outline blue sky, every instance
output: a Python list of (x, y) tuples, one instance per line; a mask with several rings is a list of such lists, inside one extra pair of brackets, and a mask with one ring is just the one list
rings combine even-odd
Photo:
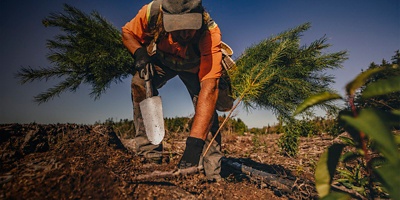
[[(104, 121), (108, 118), (118, 119), (132, 119), (132, 106), (130, 98), (130, 82), (129, 78), (118, 84), (113, 84), (101, 98), (95, 101), (89, 96), (90, 90), (88, 86), (82, 85), (76, 93), (67, 92), (48, 102), (39, 105), (33, 101), (33, 97), (59, 82), (59, 80), (41, 81), (20, 85), (13, 75), (22, 67), (51, 67), (45, 56), (50, 52), (46, 48), (46, 39), (52, 39), (58, 30), (54, 28), (44, 28), (40, 21), (52, 12), (60, 12), (63, 8), (63, 3), (69, 4), (88, 13), (95, 10), (111, 22), (118, 30), (137, 13), (138, 9), (149, 1), (139, 0), (130, 1), (124, 0), (116, 1), (62, 0), (43, 1), (0, 0), (0, 80), (2, 91), (0, 95), (0, 123), (79, 123), (90, 124), (96, 121)], [(305, 32), (301, 42), (306, 45), (322, 36), (326, 35), (331, 46), (326, 52), (334, 52), (347, 49), (350, 58), (343, 63), (343, 68), (338, 70), (326, 72), (336, 77), (336, 83), (331, 86), (343, 94), (343, 86), (362, 70), (367, 68), (371, 62), (379, 63), (384, 59), (389, 60), (400, 47), (400, 1), (396, 0), (276, 0), (267, 1), (263, 0), (244, 1), (220, 0), (204, 0), (203, 4), (220, 27), (223, 40), (233, 48), (235, 59), (248, 47), (259, 42), (263, 39), (299, 25), (306, 22), (311, 22), (312, 28)], [(186, 116), (192, 116), (194, 112), (189, 95), (179, 79), (173, 79), (160, 90), (165, 117)], [(236, 110), (234, 115), (240, 118), (250, 127), (260, 127), (275, 123), (277, 119), (267, 110), (255, 110), (248, 112), (240, 108)]]

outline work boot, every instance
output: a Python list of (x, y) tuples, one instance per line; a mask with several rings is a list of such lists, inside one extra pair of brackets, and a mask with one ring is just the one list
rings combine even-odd
[(163, 160), (162, 151), (162, 144), (158, 145), (146, 144), (148, 145), (143, 145), (139, 146), (139, 151), (136, 153), (144, 160), (141, 160), (145, 163), (149, 163), (162, 164), (162, 158)]
[(149, 142), (146, 137), (144, 137), (138, 136), (140, 137), (136, 137), (133, 139), (128, 139), (122, 140), (123, 145), (130, 151), (135, 155), (140, 156), (142, 162), (147, 163), (151, 163), (162, 164), (163, 157), (162, 154), (162, 144), (158, 145), (154, 145)]

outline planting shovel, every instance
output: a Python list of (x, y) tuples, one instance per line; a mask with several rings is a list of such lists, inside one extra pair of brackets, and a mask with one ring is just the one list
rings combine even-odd
[(151, 143), (155, 145), (160, 144), (163, 139), (165, 134), (164, 123), (161, 98), (160, 96), (153, 96), (152, 88), (151, 79), (154, 73), (151, 64), (146, 65), (146, 69), (141, 71), (141, 77), (144, 77), (146, 88), (146, 99), (140, 102), (140, 107), (142, 116), (147, 137)]

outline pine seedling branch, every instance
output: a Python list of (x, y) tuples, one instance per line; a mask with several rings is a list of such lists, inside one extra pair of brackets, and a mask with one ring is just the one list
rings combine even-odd
[(64, 13), (52, 13), (46, 18), (42, 22), (45, 27), (56, 27), (60, 29), (62, 33), (47, 41), (47, 47), (51, 51), (47, 57), (53, 66), (48, 68), (42, 68), (35, 69), (31, 67), (24, 67), (17, 72), (16, 77), (19, 78), (21, 83), (31, 82), (37, 80), (64, 79), (61, 82), (44, 92), (34, 97), (34, 100), (39, 103), (44, 103), (66, 91), (75, 92), (81, 84), (86, 84), (91, 86), (92, 90), (90, 95), (96, 99), (110, 87), (111, 83), (118, 83), (131, 74), (133, 60), (122, 44), (120, 31), (95, 11), (88, 15), (81, 11), (69, 5), (64, 4)]
[[(340, 63), (346, 59), (346, 51), (330, 54), (323, 54), (321, 51), (331, 45), (324, 43), (327, 41), (325, 37), (318, 39), (309, 46), (300, 47), (300, 34), (310, 28), (310, 24), (306, 23), (299, 26), (262, 41), (261, 42), (246, 49), (244, 53), (236, 61), (236, 66), (231, 69), (229, 73), (231, 78), (234, 95), (233, 96), (236, 100), (235, 104), (222, 123), (210, 143), (211, 144), (239, 104), (243, 103), (246, 109), (257, 108), (265, 108), (274, 111), (275, 114), (287, 120), (292, 120), (291, 114), (299, 103), (312, 94), (318, 93), (322, 91), (331, 91), (329, 86), (333, 81), (333, 77), (319, 72), (327, 69), (341, 67)], [(326, 103), (319, 106), (328, 110), (335, 110), (337, 106)], [(206, 147), (205, 156), (210, 146)]]

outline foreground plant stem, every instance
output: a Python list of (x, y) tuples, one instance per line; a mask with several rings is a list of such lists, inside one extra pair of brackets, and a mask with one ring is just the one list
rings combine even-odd
[[(359, 132), (360, 136), (360, 137), (362, 149), (364, 153), (364, 157), (367, 163), (369, 161), (369, 157), (367, 147), (365, 133), (361, 131)], [(352, 112), (354, 117), (357, 118), (358, 116), (358, 115), (355, 104), (354, 103), (354, 95), (350, 95), (349, 98), (349, 103), (351, 107)]]
[[(368, 153), (367, 144), (367, 140), (366, 136), (364, 132), (360, 131), (359, 133), (360, 137), (360, 140), (363, 152), (364, 152), (364, 157), (365, 161), (364, 166), (366, 166), (366, 175), (368, 178), (368, 187), (370, 191), (370, 197), (373, 197), (374, 195), (374, 189), (373, 182), (371, 179), (372, 170), (370, 166), (368, 164), (370, 160), (370, 157)], [(357, 110), (355, 105), (354, 102), (354, 95), (349, 95), (349, 103), (351, 107), (352, 112), (354, 117), (357, 118), (358, 116)]]

